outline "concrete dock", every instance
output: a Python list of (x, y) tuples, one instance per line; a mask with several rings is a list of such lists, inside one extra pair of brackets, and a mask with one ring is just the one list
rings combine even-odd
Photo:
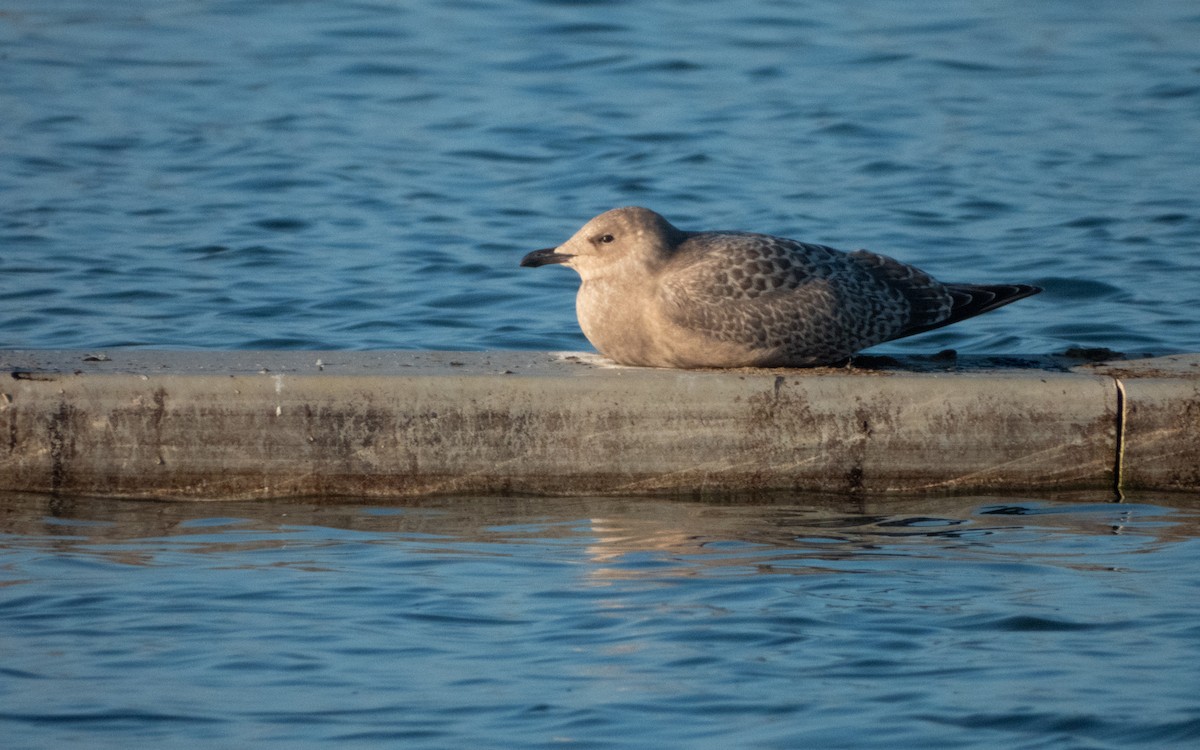
[(1088, 363), (1082, 357), (858, 359), (848, 368), (688, 371), (617, 367), (594, 355), (538, 352), (414, 352), (8, 351), (0, 352), (0, 491), (199, 500), (294, 497), (389, 498), (435, 495), (626, 495), (743, 496), (779, 492), (989, 494), (1200, 490), (1200, 354)]

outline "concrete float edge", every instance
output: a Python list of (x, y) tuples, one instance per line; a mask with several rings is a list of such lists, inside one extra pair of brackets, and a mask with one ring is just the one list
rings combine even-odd
[(593, 355), (537, 352), (173, 352), (130, 350), (96, 352), (0, 351), (0, 490), (69, 495), (210, 500), (289, 497), (398, 498), (437, 495), (617, 495), (748, 496), (766, 493), (915, 494), (1010, 494), (1084, 490), (1106, 492), (1200, 490), (1200, 354), (1090, 365), (1035, 358), (945, 362), (925, 360), (849, 369), (682, 371), (611, 367)]

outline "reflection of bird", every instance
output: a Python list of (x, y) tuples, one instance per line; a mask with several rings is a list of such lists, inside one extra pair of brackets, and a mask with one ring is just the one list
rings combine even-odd
[(809, 366), (833, 364), (866, 347), (948, 325), (1038, 293), (1040, 288), (1019, 284), (997, 285), (943, 284), (913, 266), (863, 250), (846, 253), (828, 247), (760, 234), (728, 232), (684, 232), (648, 208), (628, 207), (611, 210), (593, 218), (562, 246), (531, 252), (521, 260), (522, 267), (560, 263), (575, 269), (582, 278), (576, 305), (580, 327), (597, 350), (620, 364), (670, 367)]

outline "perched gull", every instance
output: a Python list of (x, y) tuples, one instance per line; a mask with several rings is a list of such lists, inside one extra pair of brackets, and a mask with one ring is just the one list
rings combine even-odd
[(662, 367), (792, 367), (836, 364), (865, 347), (946, 326), (1040, 292), (1038, 287), (1020, 284), (995, 285), (943, 284), (917, 268), (862, 249), (847, 253), (827, 247), (768, 235), (736, 232), (688, 232), (677, 229), (659, 214), (640, 206), (612, 209), (590, 220), (566, 244), (526, 254), (520, 266), (565, 264), (578, 272), (582, 280), (575, 307), (582, 331), (600, 353), (620, 364)]

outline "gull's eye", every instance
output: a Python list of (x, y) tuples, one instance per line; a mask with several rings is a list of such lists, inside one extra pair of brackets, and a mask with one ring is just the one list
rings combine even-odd
[(609, 234), (605, 234), (597, 237), (596, 241), (601, 244), (605, 244), (612, 243), (615, 239), (613, 235)]

